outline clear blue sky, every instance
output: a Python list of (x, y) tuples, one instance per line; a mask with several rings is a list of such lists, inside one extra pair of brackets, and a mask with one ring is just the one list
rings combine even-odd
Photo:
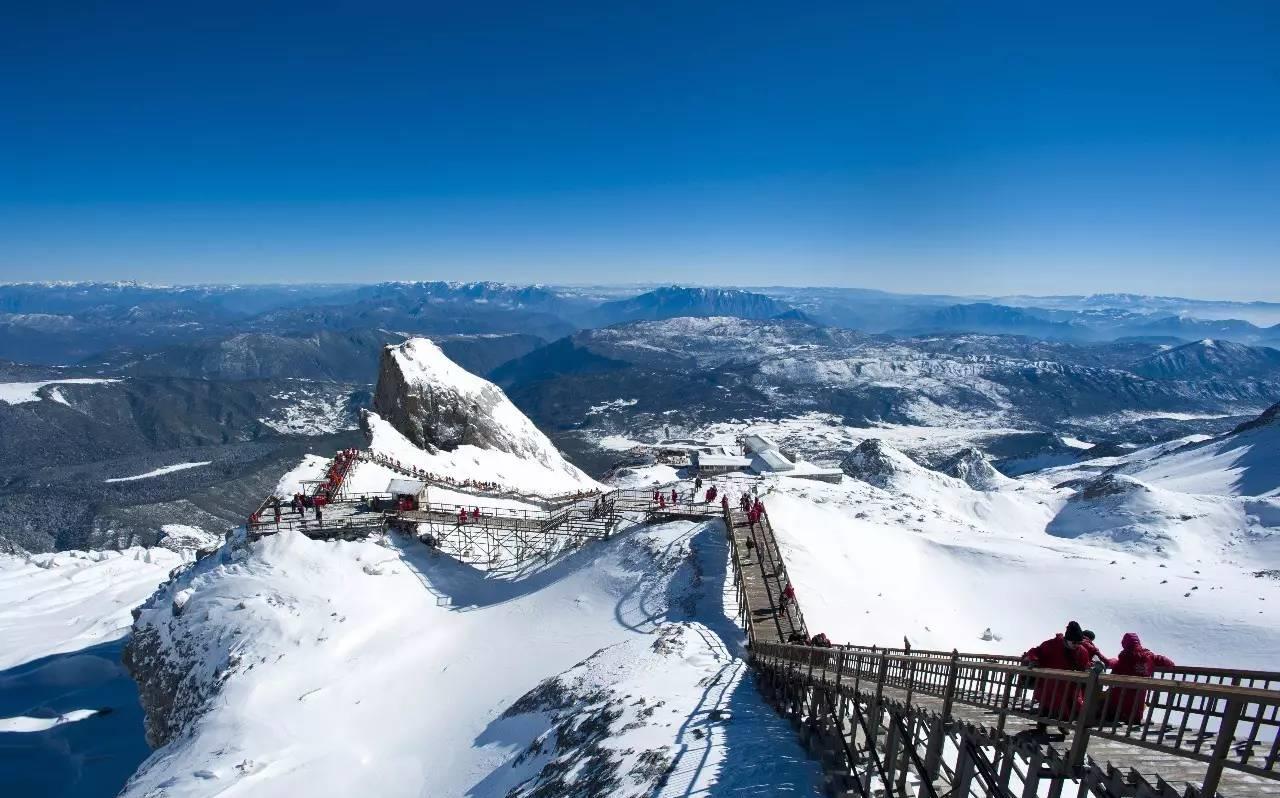
[(1280, 2), (1041, 3), (1037, 2), (639, 3), (111, 3), (44, 1), (5, 4), (0, 24), (0, 279), (136, 279), (181, 282), (479, 278), (551, 282), (689, 281), (702, 283), (847, 285), (959, 293), (1135, 291), (1208, 297), (1280, 299)]

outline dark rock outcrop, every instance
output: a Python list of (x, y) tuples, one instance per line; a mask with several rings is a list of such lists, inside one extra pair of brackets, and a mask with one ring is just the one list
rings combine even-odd
[(878, 439), (867, 439), (860, 444), (841, 461), (840, 468), (848, 476), (882, 487), (888, 486), (895, 475), (924, 470), (907, 456)]
[(971, 487), (980, 490), (988, 490), (996, 488), (1010, 480), (1000, 473), (983, 453), (974, 447), (966, 447), (941, 463), (937, 470), (944, 474), (962, 480)]

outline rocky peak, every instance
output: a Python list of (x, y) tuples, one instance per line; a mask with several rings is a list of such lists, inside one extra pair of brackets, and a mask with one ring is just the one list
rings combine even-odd
[(883, 486), (896, 474), (918, 471), (920, 467), (906, 455), (878, 439), (866, 439), (844, 458), (840, 465), (845, 474), (872, 484)]
[(398, 345), (384, 347), (374, 399), (374, 410), (412, 443), (429, 452), (450, 451), (466, 445), (508, 453), (547, 464), (560, 461), (559, 454), (549, 440), (509, 400), (497, 386), (464, 370), (446, 357), (439, 347), (426, 338), (415, 338)]
[(1143, 483), (1131, 477), (1116, 473), (1107, 473), (1085, 484), (1074, 498), (1082, 500), (1097, 500), (1112, 496), (1119, 496), (1138, 493), (1149, 493), (1150, 489)]

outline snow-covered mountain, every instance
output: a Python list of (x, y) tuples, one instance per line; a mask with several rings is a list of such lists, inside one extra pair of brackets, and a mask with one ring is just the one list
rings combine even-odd
[[(83, 536), (40, 545), (157, 543), (175, 547), (0, 556), (0, 639), (16, 643), (0, 653), (0, 727), (27, 763), (0, 756), (0, 782), (38, 795), (79, 774), (117, 786), (146, 755), (136, 697), (118, 665), (131, 608), (138, 610), (128, 653), (155, 749), (126, 789), (125, 795), (375, 795), (508, 796), (735, 793), (817, 795), (818, 771), (750, 685), (719, 523), (625, 524), (613, 538), (508, 572), (484, 576), (398, 535), (329, 543), (287, 533), (252, 542), (240, 532), (198, 563), (191, 560), (270, 491), (286, 497), (328, 467), (320, 452), (357, 444), (356, 435), (294, 439), (286, 432), (347, 423), (357, 408), (337, 405), (340, 383), (231, 379), (275, 358), (279, 339), (255, 334), (237, 344), (212, 343), (198, 356), (161, 346), (169, 364), (225, 363), (223, 379), (206, 380), (7, 365), (0, 420), (6, 463), (0, 477), (0, 533), (36, 534), (29, 518)], [(490, 482), (536, 495), (599, 488), (542, 430), (568, 431), (611, 457), (638, 446), (619, 482), (638, 487), (683, 476), (646, 446), (683, 436), (731, 448), (745, 431), (762, 432), (812, 463), (845, 466), (842, 484), (733, 474), (713, 481), (731, 495), (760, 490), (812, 630), (854, 642), (1016, 653), (1075, 618), (1097, 631), (1107, 654), (1126, 630), (1182, 663), (1267, 668), (1280, 644), (1274, 606), (1280, 599), (1280, 404), (1243, 425), (1238, 420), (1280, 400), (1263, 349), (1203, 342), (1178, 348), (1142, 342), (1083, 345), (984, 335), (875, 336), (815, 324), (807, 309), (778, 318), (692, 317), (634, 322), (565, 337), (500, 369), (502, 388), (461, 366), (445, 341), (414, 338), (381, 351), (376, 411), (362, 415), (368, 449), (442, 477)], [(372, 291), (358, 307), (276, 305), (281, 317), (443, 319), (464, 305), (526, 315), (543, 297), (484, 286), (408, 287)], [(296, 331), (278, 338), (310, 369), (405, 336), (361, 326), (345, 343)], [(381, 492), (397, 471), (362, 461), (347, 478), (351, 492)], [(27, 469), (22, 460), (47, 451), (66, 462)], [(472, 502), (472, 494), (432, 487), (434, 499)], [(528, 497), (486, 500), (504, 507), (537, 507)]]
[(1280, 375), (1280, 350), (1264, 347), (1252, 347), (1223, 340), (1203, 339), (1157, 353), (1138, 361), (1130, 368), (1134, 373), (1154, 379), (1173, 379), (1177, 380), (1266, 378), (1275, 379)]
[(789, 306), (762, 294), (736, 289), (670, 286), (656, 289), (631, 298), (603, 303), (592, 314), (593, 321), (602, 326), (622, 322), (690, 317), (730, 316), (752, 319), (766, 319), (776, 317), (790, 310)]
[(1124, 471), (1147, 483), (1187, 493), (1245, 497), (1280, 497), (1280, 403), (1265, 411), (1259, 418), (1241, 425), (1228, 434), (1170, 451), (1148, 461), (1127, 466)]
[[(1177, 419), (1252, 415), (1280, 400), (1280, 372), (1264, 370), (1242, 375), (1234, 357), (1222, 362), (1220, 373), (1210, 361), (1176, 379), (1148, 377), (1132, 370), (1133, 364), (1164, 350), (1157, 345), (1136, 343), (1081, 345), (1002, 336), (942, 335), (907, 338), (874, 336), (792, 320), (713, 317), (644, 321), (582, 332), (503, 366), (498, 377), (517, 401), (544, 427), (561, 430), (583, 425), (590, 407), (620, 399), (640, 399), (608, 432), (633, 438), (643, 430), (669, 426), (673, 409), (687, 426), (743, 417), (795, 416), (808, 412), (835, 413), (852, 425), (879, 423), (967, 426), (979, 420), (988, 425), (1093, 437), (1121, 427), (1143, 427), (1154, 440), (1184, 434)], [(605, 418), (590, 417), (591, 425), (614, 423)]]
[[(139, 611), (125, 659), (140, 686), (149, 742), (160, 747), (130, 782), (123, 795), (203, 796), (232, 789), (247, 795), (292, 795), (601, 796), (624, 790), (653, 795), (689, 794), (712, 785), (753, 794), (818, 794), (819, 768), (804, 760), (790, 731), (753, 690), (742, 655), (743, 635), (726, 603), (727, 551), (722, 525), (716, 521), (629, 528), (607, 542), (503, 575), (485, 575), (436, 554), (412, 538), (393, 536), (329, 544), (286, 532), (252, 543), (242, 535), (164, 584)], [(429, 341), (417, 339), (387, 350), (379, 404), (433, 449), (418, 449), (390, 421), (370, 414), (371, 449), (440, 475), (494, 480), (536, 491), (591, 486), (492, 385), (457, 368)], [(362, 462), (347, 481), (377, 485), (377, 466)], [(289, 493), (292, 481), (325, 462), (309, 457), (276, 488)], [(767, 768), (741, 767), (767, 753), (783, 758)]]

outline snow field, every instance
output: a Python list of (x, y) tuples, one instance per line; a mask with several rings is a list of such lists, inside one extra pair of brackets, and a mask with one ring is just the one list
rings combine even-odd
[(182, 554), (163, 548), (132, 548), (121, 551), (69, 551), (20, 557), (0, 554), (0, 640), (0, 671), (52, 654), (75, 651), (125, 635), (132, 622), (131, 609), (152, 593), (157, 585), (166, 579), (170, 570), (186, 561)]
[[(1017, 654), (1062, 629), (1073, 618), (1097, 632), (1104, 653), (1117, 652), (1122, 633), (1137, 630), (1149, 646), (1185, 664), (1246, 668), (1273, 668), (1280, 641), (1273, 607), (1280, 598), (1280, 582), (1254, 577), (1247, 568), (1223, 558), (1199, 561), (1120, 551), (1085, 541), (1057, 538), (1044, 532), (1049, 508), (1034, 497), (992, 496), (961, 489), (942, 512), (940, 495), (918, 504), (876, 496), (874, 488), (852, 480), (838, 486), (778, 481), (765, 501), (811, 632), (825, 631), (833, 640), (901, 647), (905, 635), (914, 647)], [(991, 628), (1002, 640), (980, 640), (984, 629)]]
[(117, 483), (141, 480), (176, 472), (209, 465), (212, 461), (201, 461), (199, 462), (189, 462), (174, 464), (158, 468), (151, 471), (140, 474), (130, 476), (110, 478), (103, 480), (106, 483)]
[[(47, 386), (54, 385), (80, 385), (114, 383), (121, 381), (116, 379), (96, 378), (69, 378), (64, 379), (34, 382), (14, 382), (0, 383), (0, 401), (12, 405), (40, 401), (39, 390)], [(68, 403), (64, 396), (52, 389), (49, 398), (64, 404)]]

